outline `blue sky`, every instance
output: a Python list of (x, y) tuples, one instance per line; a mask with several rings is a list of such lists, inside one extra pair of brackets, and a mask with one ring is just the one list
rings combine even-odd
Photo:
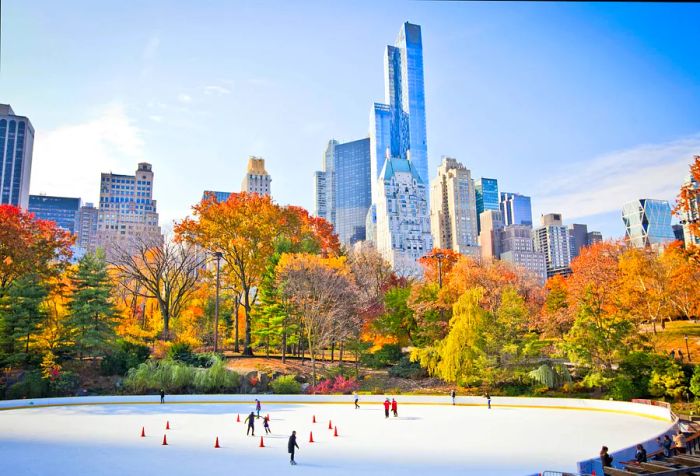
[(330, 137), (344, 141), (367, 137), (370, 104), (383, 99), (383, 48), (393, 42), (403, 20), (418, 23), (423, 29), (428, 146), (431, 173), (435, 174), (441, 155), (453, 156), (470, 168), (474, 177), (498, 177), (502, 190), (532, 195), (534, 213), (562, 212), (567, 223), (584, 223), (612, 238), (624, 234), (619, 212), (624, 200), (646, 197), (673, 200), (693, 157), (700, 147), (700, 4), (649, 4), (382, 2), (77, 1), (7, 0), (2, 3), (2, 70), (0, 74), (0, 102), (10, 103), (18, 114), (28, 115), (37, 131), (31, 192), (82, 197), (84, 201), (97, 201), (100, 171), (131, 173), (140, 160), (154, 164), (156, 197), (163, 224), (186, 215), (205, 189), (239, 191), (248, 155), (263, 156), (272, 177), (273, 196), (278, 202), (313, 207), (312, 171), (320, 169), (322, 152)]

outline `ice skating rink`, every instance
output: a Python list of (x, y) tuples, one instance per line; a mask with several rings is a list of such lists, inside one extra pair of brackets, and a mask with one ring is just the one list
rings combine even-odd
[[(380, 397), (360, 396), (361, 409), (354, 410), (351, 396), (258, 396), (262, 402), (261, 416), (269, 414), (272, 434), (265, 435), (261, 420), (256, 420), (255, 437), (247, 436), (243, 419), (254, 407), (253, 396), (189, 396), (167, 397), (165, 405), (155, 404), (159, 397), (103, 397), (0, 402), (0, 458), (3, 476), (120, 475), (169, 476), (200, 475), (208, 476), (301, 474), (308, 475), (512, 475), (523, 476), (545, 470), (576, 471), (576, 461), (595, 457), (603, 443), (613, 451), (651, 438), (667, 430), (671, 424), (661, 408), (618, 402), (551, 399), (493, 398), (493, 409), (488, 410), (482, 397), (457, 398), (458, 406), (452, 406), (449, 397), (397, 397), (399, 416), (385, 419)], [(296, 430), (300, 449), (296, 452), (297, 467), (289, 464), (287, 441), (292, 430)], [(338, 438), (328, 428), (329, 420), (338, 431)], [(213, 448), (217, 435), (222, 448)], [(147, 437), (139, 437), (143, 426)], [(161, 445), (165, 434), (169, 445)], [(261, 434), (265, 447), (259, 448)], [(315, 442), (308, 443), (311, 431)], [(165, 430), (167, 421), (172, 429)]]

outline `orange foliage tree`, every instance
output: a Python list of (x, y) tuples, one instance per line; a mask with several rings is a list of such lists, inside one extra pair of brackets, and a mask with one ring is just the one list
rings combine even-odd
[(692, 236), (696, 238), (700, 237), (700, 221), (698, 218), (700, 215), (700, 155), (694, 157), (693, 162), (690, 166), (690, 181), (681, 186), (674, 212), (681, 218), (682, 222), (687, 222), (689, 228)]

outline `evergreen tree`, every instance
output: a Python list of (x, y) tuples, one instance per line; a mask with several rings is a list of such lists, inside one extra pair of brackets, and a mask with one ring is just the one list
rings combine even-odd
[(0, 346), (1, 350), (0, 359), (7, 364), (11, 364), (23, 362), (28, 364), (31, 358), (30, 347), (46, 317), (42, 304), (48, 295), (48, 289), (36, 274), (28, 274), (14, 280), (0, 302)]
[(70, 313), (67, 325), (74, 341), (80, 357), (99, 354), (115, 337), (115, 311), (110, 297), (112, 289), (103, 252), (99, 251), (95, 254), (87, 254), (80, 260), (77, 270), (72, 278), (73, 291), (69, 305)]

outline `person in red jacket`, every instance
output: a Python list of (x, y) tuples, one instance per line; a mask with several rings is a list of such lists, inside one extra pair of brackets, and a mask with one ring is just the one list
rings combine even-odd
[(388, 418), (391, 405), (391, 404), (388, 398), (387, 397), (384, 403), (385, 414), (385, 418)]
[(396, 400), (392, 398), (391, 407), (394, 417), (396, 417), (398, 416), (397, 407), (397, 402)]

